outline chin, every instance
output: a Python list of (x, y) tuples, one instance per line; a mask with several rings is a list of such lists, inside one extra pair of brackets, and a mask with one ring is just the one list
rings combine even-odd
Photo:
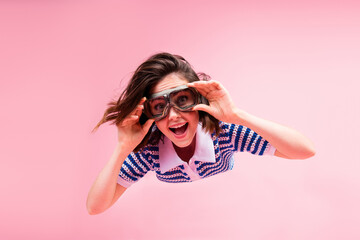
[(191, 141), (184, 143), (178, 143), (174, 141), (172, 141), (173, 144), (180, 148), (184, 148), (190, 146), (192, 142), (192, 139)]

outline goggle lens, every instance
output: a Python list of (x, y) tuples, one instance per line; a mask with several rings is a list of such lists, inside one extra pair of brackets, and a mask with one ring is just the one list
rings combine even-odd
[(158, 120), (164, 117), (168, 114), (170, 107), (173, 107), (181, 111), (191, 111), (192, 107), (199, 103), (198, 101), (199, 97), (198, 93), (194, 89), (188, 88), (179, 90), (175, 90), (167, 94), (153, 98), (148, 100), (145, 106), (148, 117), (158, 119)]

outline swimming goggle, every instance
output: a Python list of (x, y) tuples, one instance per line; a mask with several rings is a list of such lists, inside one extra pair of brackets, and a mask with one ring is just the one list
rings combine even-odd
[(171, 107), (173, 107), (177, 110), (186, 112), (187, 111), (192, 111), (192, 108), (196, 105), (202, 103), (208, 104), (207, 100), (195, 89), (184, 85), (182, 85), (175, 88), (169, 89), (156, 93), (152, 95), (145, 101), (144, 106), (144, 112), (147, 117), (153, 119), (156, 121), (160, 120), (168, 115)]

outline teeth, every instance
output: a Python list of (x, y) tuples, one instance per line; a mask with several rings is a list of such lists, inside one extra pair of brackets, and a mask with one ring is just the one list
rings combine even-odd
[(183, 124), (175, 127), (169, 127), (175, 129), (183, 127), (186, 123)]

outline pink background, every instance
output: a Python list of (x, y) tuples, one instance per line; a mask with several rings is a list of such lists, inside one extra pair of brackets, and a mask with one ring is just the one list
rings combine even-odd
[[(340, 239), (360, 239), (360, 212), (359, 136), (360, 108), (360, 4), (356, 1), (207, 1), (79, 1), (4, 1), (0, 2), (0, 148), (1, 170), (0, 239), (232, 239), (265, 240)], [(102, 115), (108, 101), (117, 96), (137, 66), (149, 56), (162, 50), (182, 55), (199, 71), (205, 72), (225, 85), (239, 107), (255, 115), (293, 127), (314, 141), (317, 152), (315, 157), (301, 162), (272, 157), (258, 157), (245, 153), (237, 154), (233, 171), (189, 184), (171, 184), (160, 182), (152, 172), (127, 191), (112, 208), (102, 214), (94, 216), (88, 215), (85, 204), (88, 191), (95, 178), (110, 157), (116, 143), (116, 128), (106, 123), (96, 134), (89, 133)]]

